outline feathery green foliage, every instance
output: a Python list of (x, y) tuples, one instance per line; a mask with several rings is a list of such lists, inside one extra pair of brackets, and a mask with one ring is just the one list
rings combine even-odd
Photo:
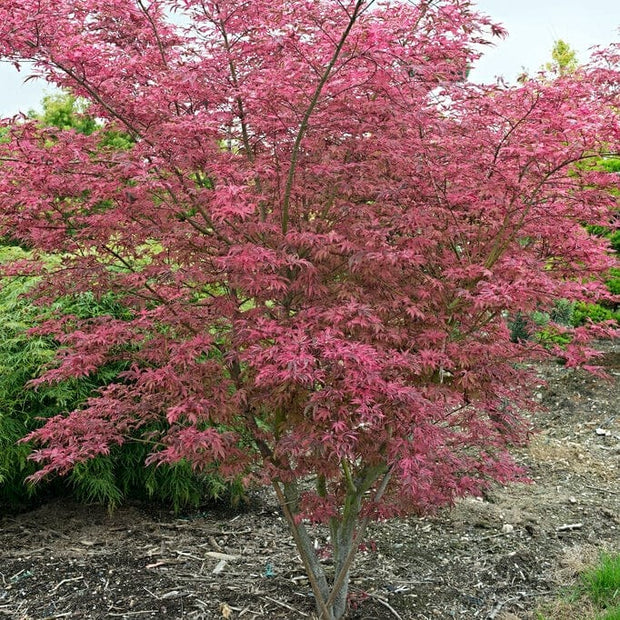
[[(92, 376), (29, 389), (28, 382), (36, 378), (44, 367), (53, 361), (58, 345), (51, 338), (27, 333), (45, 313), (33, 305), (25, 295), (37, 282), (33, 277), (5, 278), (0, 284), (0, 505), (16, 508), (26, 505), (37, 496), (50, 491), (49, 483), (32, 487), (24, 482), (37, 468), (28, 458), (32, 448), (19, 440), (43, 423), (45, 419), (79, 407), (97, 388), (111, 382), (124, 367), (121, 362), (103, 368)], [(109, 455), (98, 457), (75, 468), (62, 486), (63, 490), (71, 490), (80, 501), (104, 503), (113, 508), (127, 498), (150, 500), (170, 506), (176, 511), (196, 507), (208, 500), (221, 498), (235, 504), (243, 497), (241, 484), (227, 485), (214, 475), (195, 473), (187, 462), (171, 465), (145, 466), (144, 461), (154, 446), (129, 439), (124, 445), (116, 447)], [(85, 318), (106, 315), (122, 319), (127, 310), (111, 295), (98, 299), (89, 292), (77, 296), (60, 299), (46, 312), (59, 312)], [(26, 254), (20, 247), (0, 247), (0, 261)], [(150, 430), (154, 438), (159, 436), (164, 429), (154, 425)], [(52, 489), (59, 490), (58, 481), (52, 481)]]

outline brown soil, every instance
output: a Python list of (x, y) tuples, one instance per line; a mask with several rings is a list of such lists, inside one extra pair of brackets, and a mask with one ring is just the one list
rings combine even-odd
[[(517, 460), (528, 467), (534, 483), (497, 489), (483, 498), (469, 498), (434, 518), (415, 518), (376, 525), (370, 530), (366, 549), (359, 554), (352, 581), (350, 619), (534, 619), (536, 608), (554, 599), (601, 550), (620, 548), (620, 389), (620, 343), (607, 344), (602, 362), (613, 379), (608, 381), (552, 363), (540, 369), (541, 385), (537, 396), (549, 410), (533, 419), (541, 430), (528, 448), (517, 452)], [(263, 494), (256, 497), (247, 511), (238, 514), (209, 512), (179, 517), (144, 506), (125, 506), (111, 515), (103, 508), (56, 501), (19, 516), (0, 516), (0, 616), (18, 619), (82, 618), (295, 619), (313, 616), (314, 606), (306, 578), (274, 499)], [(320, 534), (316, 544), (326, 543)]]

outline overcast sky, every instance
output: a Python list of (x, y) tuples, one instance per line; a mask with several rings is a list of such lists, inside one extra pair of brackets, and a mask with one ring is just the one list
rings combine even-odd
[(509, 30), (509, 36), (504, 40), (499, 40), (493, 48), (487, 51), (470, 76), (473, 81), (488, 82), (500, 74), (511, 82), (526, 69), (530, 73), (534, 73), (551, 58), (551, 51), (555, 41), (561, 39), (568, 43), (577, 53), (579, 62), (585, 62), (589, 56), (589, 48), (595, 45), (604, 45), (620, 40), (620, 0), (477, 0), (478, 9), (502, 23)]
[[(488, 50), (471, 74), (469, 79), (479, 82), (487, 82), (502, 74), (511, 83), (525, 69), (534, 74), (549, 59), (554, 40), (563, 39), (577, 51), (579, 60), (583, 62), (588, 59), (588, 47), (620, 40), (620, 0), (477, 0), (478, 8), (505, 25), (509, 32), (509, 37)], [(11, 66), (0, 62), (0, 116), (8, 116), (37, 107), (46, 89), (46, 84), (39, 81), (23, 82), (28, 75), (27, 68), (20, 74)]]

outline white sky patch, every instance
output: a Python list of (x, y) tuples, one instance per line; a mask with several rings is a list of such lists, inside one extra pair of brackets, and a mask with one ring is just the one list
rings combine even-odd
[(497, 40), (494, 48), (488, 48), (470, 75), (471, 80), (477, 82), (492, 82), (496, 76), (501, 75), (509, 82), (514, 82), (523, 71), (534, 74), (547, 62), (551, 61), (551, 51), (556, 40), (562, 39), (576, 51), (579, 62), (586, 62), (589, 57), (589, 48), (596, 45), (606, 45), (620, 40), (620, 0), (598, 0), (591, 2), (584, 0), (477, 0), (477, 8), (508, 28), (509, 36), (504, 40)]

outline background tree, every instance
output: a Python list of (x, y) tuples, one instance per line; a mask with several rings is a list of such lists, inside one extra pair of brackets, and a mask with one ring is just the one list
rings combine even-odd
[(29, 112), (29, 116), (36, 119), (45, 126), (50, 127), (55, 127), (62, 130), (72, 130), (82, 134), (89, 135), (95, 131), (98, 127), (96, 120), (92, 116), (87, 113), (87, 102), (79, 100), (69, 93), (58, 93), (51, 95), (47, 95), (43, 98), (42, 105), (42, 112), (38, 113), (33, 110)]
[[(617, 51), (600, 54), (598, 65), (553, 84), (528, 83), (514, 89), (476, 87), (459, 79), (476, 57), (473, 45), (504, 31), (460, 0), (411, 3), (190, 0), (179, 2), (40, 0), (35, 15), (27, 0), (0, 6), (0, 50), (9, 60), (31, 59), (42, 76), (86, 100), (108, 129), (128, 133), (134, 145), (125, 151), (106, 147), (98, 133), (57, 132), (28, 122), (8, 127), (8, 142), (1, 145), (0, 226), (34, 249), (30, 260), (5, 267), (7, 277), (28, 270), (42, 277), (33, 298), (43, 306), (59, 296), (114, 293), (131, 316), (47, 321), (39, 332), (52, 334), (63, 346), (56, 363), (34, 385), (90, 375), (112, 361), (128, 368), (80, 409), (49, 421), (29, 438), (42, 444), (34, 457), (45, 465), (33, 478), (69, 470), (165, 420), (149, 462), (190, 461), (196, 469), (273, 486), (309, 576), (320, 616), (329, 620), (344, 616), (351, 563), (369, 520), (431, 510), (490, 483), (520, 477), (506, 449), (528, 436), (518, 411), (529, 405), (521, 361), (546, 354), (536, 343), (510, 341), (506, 312), (532, 312), (562, 297), (590, 299), (605, 291), (601, 281), (612, 262), (607, 241), (588, 235), (582, 223), (609, 225), (615, 199), (607, 190), (616, 177), (574, 163), (608, 151), (618, 142)], [(307, 528), (315, 520), (329, 524), (334, 574), (320, 562)], [(588, 361), (588, 332), (580, 328), (563, 354), (570, 365)], [(52, 269), (36, 259), (51, 250), (62, 259)]]
[(561, 39), (557, 39), (554, 43), (551, 53), (552, 61), (545, 64), (545, 67), (547, 71), (560, 75), (565, 75), (574, 71), (578, 68), (579, 64), (576, 52), (570, 45)]

